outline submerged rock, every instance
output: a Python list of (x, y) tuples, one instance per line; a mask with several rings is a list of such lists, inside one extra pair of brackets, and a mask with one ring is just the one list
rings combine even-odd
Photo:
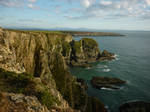
[(119, 111), (122, 112), (150, 112), (150, 103), (142, 101), (137, 101), (135, 102), (129, 102), (124, 104), (119, 107)]
[(92, 86), (98, 89), (100, 89), (104, 87), (106, 88), (115, 89), (119, 89), (119, 86), (118, 85), (126, 83), (126, 82), (122, 80), (117, 78), (103, 77), (93, 77), (91, 81)]

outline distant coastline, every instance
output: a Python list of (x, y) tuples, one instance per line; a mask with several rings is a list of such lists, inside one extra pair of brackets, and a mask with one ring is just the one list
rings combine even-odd
[(60, 31), (66, 34), (69, 34), (73, 36), (126, 36), (118, 33), (106, 32), (93, 32), (79, 31)]

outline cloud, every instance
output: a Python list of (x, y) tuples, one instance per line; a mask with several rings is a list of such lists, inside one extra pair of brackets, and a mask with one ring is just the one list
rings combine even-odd
[(101, 2), (100, 0), (100, 4), (105, 5), (111, 5), (112, 3), (112, 1), (106, 1), (102, 0)]
[(32, 19), (20, 19), (17, 21), (23, 22), (27, 22), (28, 24), (28, 22), (32, 23), (36, 23), (41, 22), (39, 23), (44, 22), (46, 21), (42, 19), (38, 19), (34, 18)]
[(150, 0), (145, 0), (148, 6), (150, 6)]
[(96, 2), (96, 0), (80, 0), (81, 5), (85, 7), (89, 7), (90, 6)]
[(34, 6), (35, 5), (31, 4), (26, 5), (30, 8), (34, 8)]
[(46, 11), (48, 9), (43, 8), (40, 8), (40, 7), (33, 4), (27, 4), (27, 6), (28, 8), (38, 10), (42, 10)]
[[(79, 19), (77, 20), (81, 19), (98, 18), (116, 19), (129, 18), (137, 18), (135, 19), (142, 18), (149, 18), (150, 20), (150, 13), (146, 13), (145, 15), (146, 10), (150, 10), (149, 8), (147, 8), (150, 4), (150, 0), (142, 0), (144, 1), (138, 0), (79, 0), (80, 5), (81, 3), (82, 8), (77, 8), (81, 10), (69, 10), (69, 15), (65, 16), (66, 18), (74, 20)], [(75, 15), (71, 14), (74, 13), (75, 13)], [(74, 9), (73, 7), (72, 9)]]
[(10, 7), (19, 7), (23, 5), (24, 4), (24, 0), (0, 0), (0, 4), (1, 6)]
[(34, 3), (38, 0), (27, 0), (30, 2)]

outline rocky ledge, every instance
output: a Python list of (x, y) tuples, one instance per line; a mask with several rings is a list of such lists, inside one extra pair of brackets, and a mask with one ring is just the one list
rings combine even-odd
[(150, 103), (149, 102), (141, 101), (137, 101), (135, 102), (129, 102), (124, 104), (119, 107), (120, 112), (150, 112)]
[(96, 89), (100, 89), (104, 87), (105, 88), (115, 89), (119, 89), (120, 88), (119, 85), (123, 84), (127, 83), (126, 82), (122, 80), (117, 78), (103, 77), (92, 77), (91, 83), (93, 87), (98, 88)]

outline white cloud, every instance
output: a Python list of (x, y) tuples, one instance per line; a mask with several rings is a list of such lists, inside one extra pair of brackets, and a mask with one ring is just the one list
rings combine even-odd
[(111, 5), (112, 3), (112, 1), (106, 1), (102, 0), (101, 2), (100, 0), (100, 4), (105, 5)]
[(28, 0), (28, 1), (33, 3), (37, 1), (35, 0)]
[(88, 0), (82, 0), (81, 3), (84, 7), (89, 7), (90, 5), (90, 1)]
[(149, 5), (150, 7), (150, 0), (145, 0), (148, 6)]
[(19, 7), (23, 5), (23, 0), (0, 0), (0, 5), (7, 7)]
[(30, 8), (34, 8), (34, 6), (35, 5), (31, 4), (26, 5)]
[(82, 6), (86, 7), (86, 8), (90, 6), (96, 2), (96, 0), (80, 0)]

